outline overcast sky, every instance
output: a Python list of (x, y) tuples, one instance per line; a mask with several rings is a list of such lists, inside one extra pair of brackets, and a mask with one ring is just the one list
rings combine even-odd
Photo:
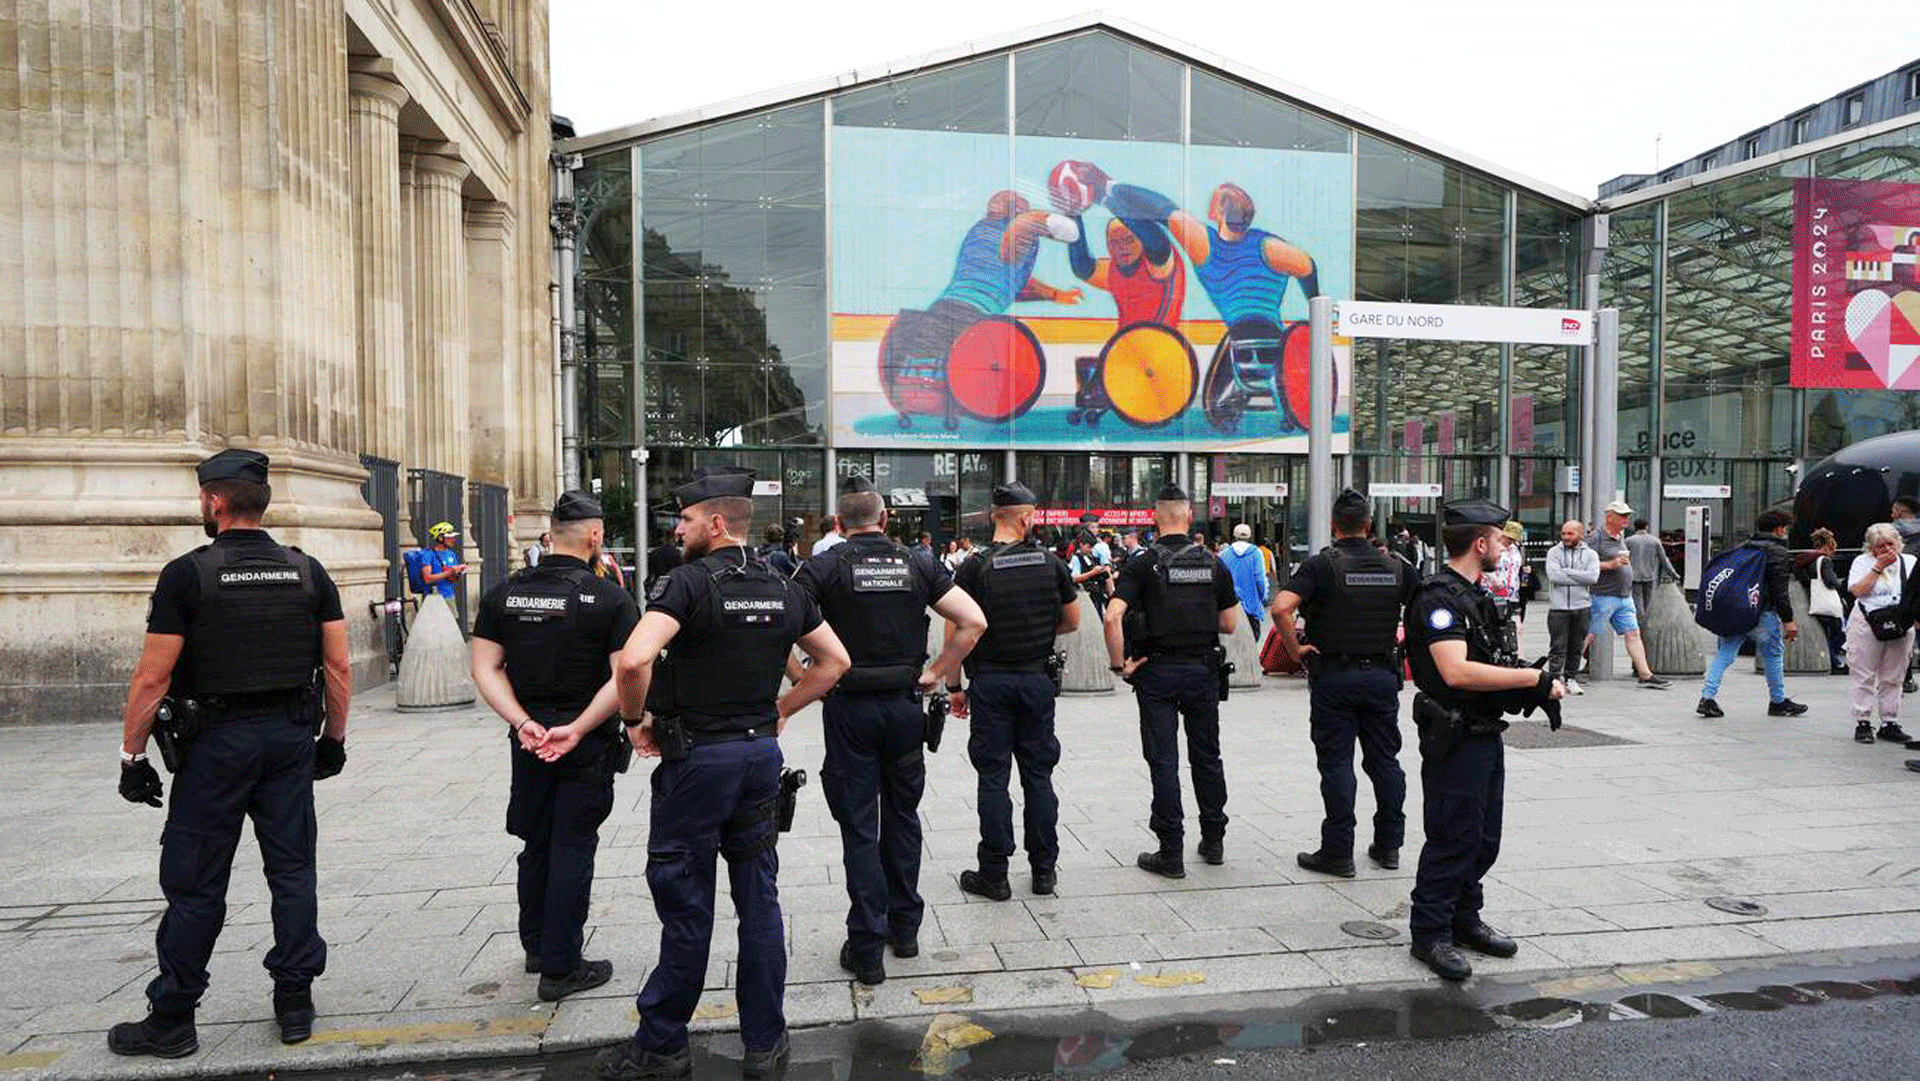
[[(1481, 0), (1159, 3), (1116, 1), (1101, 9), (1353, 106), (1444, 144), (1585, 196), (1616, 173), (1653, 171), (1919, 57), (1920, 35), (1897, 31), (1898, 16), (1862, 16), (1855, 7), (1802, 0), (1610, 0), (1595, 2)], [(757, 91), (921, 54), (967, 40), (1043, 23), (1090, 9), (1071, 0), (962, 0), (932, 5), (922, 0), (730, 0), (664, 3), (653, 0), (552, 0), (553, 107), (585, 134)]]

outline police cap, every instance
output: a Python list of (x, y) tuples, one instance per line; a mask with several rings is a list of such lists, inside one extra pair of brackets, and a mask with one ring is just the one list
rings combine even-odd
[(1336, 513), (1357, 511), (1370, 513), (1371, 503), (1367, 496), (1354, 488), (1349, 487), (1342, 490), (1335, 498), (1332, 505), (1332, 510)]
[(878, 491), (865, 476), (856, 474), (845, 478), (841, 488), (841, 495), (873, 492)]
[(710, 499), (726, 497), (750, 497), (753, 493), (755, 472), (744, 467), (729, 465), (698, 468), (689, 481), (673, 488), (673, 494), (682, 510)]
[(260, 484), (268, 483), (268, 456), (257, 451), (230, 447), (213, 455), (202, 462), (196, 469), (198, 483), (202, 485), (224, 479), (238, 479)]
[(578, 490), (571, 490), (562, 494), (553, 507), (551, 517), (555, 522), (566, 522), (604, 518), (603, 504), (591, 494)]
[(994, 506), (1018, 506), (1033, 505), (1037, 503), (1037, 498), (1029, 488), (1017, 480), (996, 484), (992, 490), (991, 501)]
[(1178, 484), (1169, 482), (1160, 489), (1156, 497), (1156, 502), (1184, 502), (1189, 501), (1189, 496)]
[(1466, 499), (1443, 503), (1441, 507), (1443, 527), (1479, 525), (1501, 527), (1512, 517), (1507, 509), (1485, 499)]

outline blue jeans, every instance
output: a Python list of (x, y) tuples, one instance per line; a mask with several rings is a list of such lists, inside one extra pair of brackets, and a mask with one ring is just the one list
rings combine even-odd
[(1702, 698), (1716, 699), (1724, 673), (1738, 658), (1742, 642), (1751, 638), (1763, 663), (1771, 701), (1777, 704), (1787, 698), (1784, 676), (1784, 650), (1781, 622), (1776, 612), (1766, 610), (1753, 630), (1743, 635), (1721, 637), (1716, 655), (1707, 670), (1702, 690)]

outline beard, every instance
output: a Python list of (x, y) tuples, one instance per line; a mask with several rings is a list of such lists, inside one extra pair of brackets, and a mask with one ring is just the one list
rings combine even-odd
[(708, 554), (711, 547), (709, 538), (704, 536), (698, 537), (688, 536), (683, 539), (683, 552), (686, 559), (691, 560), (701, 558)]
[(208, 538), (216, 538), (219, 532), (218, 525), (215, 520), (203, 512), (202, 521), (203, 531)]
[(1486, 553), (1480, 559), (1480, 571), (1489, 573), (1497, 570), (1501, 561), (1501, 555), (1497, 553)]

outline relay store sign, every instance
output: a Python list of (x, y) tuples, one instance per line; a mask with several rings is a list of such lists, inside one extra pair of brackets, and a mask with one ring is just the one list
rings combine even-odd
[(1593, 318), (1590, 312), (1579, 310), (1341, 301), (1335, 305), (1333, 332), (1351, 338), (1386, 338), (1582, 346), (1593, 344)]

